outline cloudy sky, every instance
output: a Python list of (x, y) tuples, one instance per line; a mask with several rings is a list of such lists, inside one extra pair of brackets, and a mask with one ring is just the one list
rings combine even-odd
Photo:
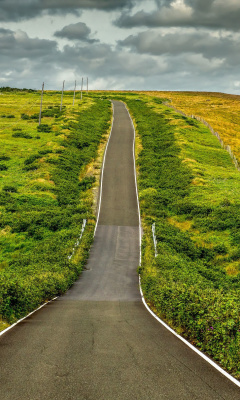
[(0, 0), (0, 86), (23, 87), (40, 89), (43, 80), (47, 89), (61, 89), (62, 81), (66, 80), (66, 88), (73, 88), (75, 79), (79, 87), (83, 75), (85, 82), (88, 75), (90, 89), (171, 90), (183, 90), (214, 91), (240, 94), (240, 0), (56, 0)]

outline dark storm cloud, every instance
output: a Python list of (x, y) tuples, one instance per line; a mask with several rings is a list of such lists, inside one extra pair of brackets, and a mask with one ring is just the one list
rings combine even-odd
[[(235, 63), (230, 63), (233, 59), (233, 55), (226, 61), (222, 62), (218, 60), (207, 60), (202, 54), (188, 53), (179, 54), (176, 50), (171, 54), (161, 54), (157, 56), (146, 54), (131, 52), (124, 48), (114, 49), (111, 45), (100, 43), (94, 43), (90, 45), (81, 45), (77, 42), (73, 45), (67, 45), (61, 51), (57, 46), (57, 42), (30, 38), (22, 31), (15, 32), (0, 29), (1, 36), (0, 41), (3, 47), (1, 51), (1, 69), (0, 86), (27, 87), (40, 89), (42, 83), (44, 80), (46, 89), (61, 89), (62, 79), (66, 79), (66, 86), (71, 89), (76, 78), (79, 87), (82, 76), (88, 76), (91, 88), (162, 90), (185, 90), (190, 88), (194, 90), (209, 90), (215, 87), (220, 91), (225, 91), (234, 90), (234, 81), (238, 82), (240, 51), (235, 51), (236, 57)], [(222, 77), (231, 75), (231, 81)]]
[(71, 60), (71, 64), (76, 67), (76, 71), (80, 70), (87, 74), (90, 74), (96, 78), (103, 78), (138, 76), (142, 76), (146, 74), (146, 71), (154, 75), (159, 74), (159, 65), (157, 61), (150, 58), (148, 56), (144, 57), (140, 55), (130, 54), (124, 51), (114, 50), (110, 45), (98, 43), (91, 46), (65, 46), (59, 61), (63, 67), (67, 67), (69, 64), (69, 60)]
[(42, 81), (46, 83), (46, 88), (60, 88), (62, 79), (70, 80), (79, 79), (83, 76), (88, 76), (93, 80), (102, 80), (108, 82), (120, 82), (124, 79), (127, 83), (129, 79), (139, 80), (145, 75), (147, 70), (153, 76), (157, 75), (161, 69), (157, 61), (148, 56), (130, 54), (126, 51), (113, 49), (111, 45), (100, 43), (94, 43), (89, 46), (84, 44), (66, 45), (61, 51), (58, 47), (56, 41), (48, 40), (33, 39), (29, 38), (27, 34), (21, 31), (14, 32), (7, 29), (1, 29), (0, 34), (1, 70), (0, 85), (4, 84), (17, 87), (26, 87), (39, 88)]
[(71, 14), (80, 15), (82, 9), (86, 9), (113, 10), (120, 9), (125, 7), (130, 8), (133, 4), (135, 0), (66, 0), (18, 0), (0, 0), (0, 21), (18, 21), (26, 19), (29, 19), (46, 14), (55, 14), (61, 15), (71, 13)]
[(55, 32), (54, 36), (62, 38), (66, 38), (70, 40), (76, 40), (91, 43), (97, 42), (98, 40), (90, 38), (91, 30), (85, 23), (79, 22), (75, 24), (71, 24), (67, 26), (66, 26), (60, 31)]
[(216, 0), (184, 0), (185, 4), (189, 6), (195, 10), (202, 12), (209, 11), (212, 7), (212, 6)]
[(129, 13), (123, 12), (121, 16), (115, 21), (116, 25), (122, 28), (130, 28), (138, 26), (157, 27), (203, 27), (211, 29), (224, 29), (236, 31), (240, 30), (240, 26), (239, 22), (240, 18), (240, 3), (235, 0), (230, 0), (226, 1), (220, 0), (183, 0), (183, 4), (175, 4), (173, 1), (167, 2), (163, 0), (156, 0), (157, 8), (154, 12), (147, 12), (144, 10), (138, 12), (133, 15), (129, 15)]
[(210, 59), (215, 57), (220, 59), (228, 57), (230, 59), (235, 56), (236, 53), (240, 54), (240, 45), (239, 41), (234, 39), (233, 36), (225, 37), (218, 37), (212, 36), (207, 32), (194, 32), (182, 33), (178, 32), (174, 33), (169, 33), (164, 35), (158, 32), (149, 29), (148, 31), (142, 32), (136, 35), (130, 35), (124, 40), (118, 42), (120, 46), (127, 47), (136, 52), (142, 54), (161, 55), (166, 54), (174, 55), (188, 53), (201, 54), (206, 58)]
[(42, 58), (47, 54), (53, 54), (57, 52), (57, 44), (55, 41), (36, 38), (33, 39), (28, 37), (26, 33), (19, 30), (15, 32), (7, 29), (0, 29), (0, 42), (1, 60), (3, 56), (9, 56), (9, 57), (17, 60), (19, 58), (29, 58), (29, 59), (38, 57)]

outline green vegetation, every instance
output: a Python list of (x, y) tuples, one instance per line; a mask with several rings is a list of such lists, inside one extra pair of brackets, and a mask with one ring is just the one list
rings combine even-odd
[[(137, 160), (139, 171), (138, 181), (141, 213), (144, 231), (142, 250), (142, 265), (139, 270), (145, 297), (153, 309), (182, 335), (221, 364), (227, 370), (239, 377), (240, 319), (240, 244), (239, 240), (240, 208), (239, 192), (240, 188), (239, 172), (235, 168), (229, 155), (220, 146), (217, 140), (204, 125), (175, 113), (152, 99), (141, 96), (137, 101), (124, 97), (134, 118), (142, 144), (142, 149)], [(151, 227), (155, 221), (158, 255), (155, 259)]]
[[(76, 97), (76, 108), (72, 107), (72, 92), (66, 93), (64, 98), (65, 106), (62, 112), (59, 111), (60, 93), (48, 92), (44, 94), (44, 105), (40, 128), (36, 117), (40, 101), (40, 93), (8, 90), (0, 96), (1, 109), (6, 116), (14, 109), (15, 119), (10, 122), (9, 118), (0, 119), (1, 148), (0, 153), (0, 244), (2, 251), (0, 257), (0, 315), (4, 321), (11, 323), (51, 298), (65, 292), (79, 275), (85, 264), (93, 237), (95, 218), (92, 207), (93, 203), (92, 187), (95, 183), (94, 173), (86, 167), (98, 156), (98, 149), (109, 129), (111, 117), (111, 105), (109, 101), (101, 101), (87, 97), (78, 103)], [(73, 258), (69, 258), (81, 231), (83, 219), (87, 219), (87, 225), (79, 247), (75, 250)], [(7, 324), (1, 324), (3, 328)]]
[(151, 96), (158, 96), (159, 100), (163, 98), (167, 99), (167, 103), (171, 104), (177, 109), (182, 111), (188, 115), (194, 115), (202, 118), (210, 124), (214, 131), (219, 133), (224, 143), (230, 146), (234, 154), (240, 162), (240, 100), (239, 95), (234, 95), (221, 93), (207, 92), (147, 92)]
[[(0, 313), (5, 321), (12, 322), (47, 300), (65, 291), (79, 275), (85, 263), (93, 235), (95, 216), (93, 210), (101, 162), (104, 145), (104, 134), (109, 130), (110, 110), (109, 98), (123, 100), (128, 105), (137, 129), (136, 154), (141, 215), (144, 231), (142, 250), (142, 264), (139, 269), (145, 298), (156, 313), (196, 346), (213, 358), (224, 368), (239, 378), (240, 318), (240, 203), (239, 196), (240, 186), (239, 173), (235, 168), (229, 155), (205, 126), (194, 120), (180, 115), (162, 104), (168, 100), (168, 93), (164, 93), (165, 98), (155, 97), (146, 93), (96, 92), (91, 94), (73, 109), (71, 92), (65, 94), (65, 105), (61, 113), (59, 108), (60, 92), (50, 92), (45, 95), (42, 125), (38, 126), (39, 92), (16, 91), (5, 88), (0, 97), (1, 106), (0, 125), (1, 146), (0, 155), (0, 245), (3, 250), (0, 256)], [(87, 218), (88, 223), (80, 245), (70, 260), (69, 256), (81, 230), (82, 220)], [(184, 112), (191, 101), (191, 94), (170, 94), (174, 102), (184, 102)], [(155, 258), (151, 227), (155, 222), (158, 254)], [(229, 116), (232, 99), (224, 98), (223, 105)], [(219, 101), (217, 113), (211, 111), (211, 125), (221, 106)], [(208, 107), (212, 107), (216, 96), (209, 101)], [(197, 104), (197, 94), (193, 96), (195, 110)], [(234, 98), (234, 110), (238, 107)], [(205, 117), (202, 105), (201, 115)], [(227, 134), (224, 139), (228, 145)]]

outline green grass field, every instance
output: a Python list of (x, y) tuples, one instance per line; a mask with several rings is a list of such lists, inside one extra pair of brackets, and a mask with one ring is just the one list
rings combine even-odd
[[(111, 120), (111, 106), (108, 98), (122, 100), (127, 104), (136, 126), (136, 158), (141, 216), (144, 232), (142, 248), (142, 264), (139, 268), (145, 298), (154, 311), (178, 332), (211, 357), (236, 377), (240, 377), (239, 361), (240, 337), (240, 232), (240, 177), (228, 153), (220, 145), (217, 139), (205, 126), (194, 119), (184, 117), (163, 104), (170, 99), (177, 108), (181, 102), (183, 112), (196, 114), (198, 100), (200, 113), (207, 121), (208, 112), (204, 113), (204, 99), (209, 110), (218, 98), (218, 109), (211, 112), (211, 123), (214, 127), (214, 120), (220, 114), (231, 126), (231, 107), (234, 103), (233, 120), (236, 116), (237, 100), (226, 96), (204, 94), (192, 94), (170, 93), (92, 92), (81, 101), (78, 97), (73, 109), (71, 92), (65, 94), (63, 113), (59, 111), (61, 93), (47, 92), (44, 97), (42, 128), (38, 129), (37, 114), (39, 110), (40, 96), (39, 92), (4, 92), (0, 97), (1, 110), (0, 121), (1, 146), (0, 153), (0, 239), (2, 250), (0, 264), (0, 313), (3, 318), (2, 328), (43, 302), (65, 291), (78, 276), (84, 266), (92, 239), (101, 159)], [(72, 259), (68, 259), (80, 230), (84, 217), (89, 221), (84, 236)], [(155, 222), (158, 256), (156, 258), (151, 228)], [(223, 139), (227, 145), (229, 132)], [(237, 132), (233, 139), (237, 144)]]
[[(182, 116), (162, 105), (158, 99), (143, 97), (137, 101), (125, 98), (129, 108), (135, 120), (142, 147), (138, 158), (139, 174), (138, 180), (141, 214), (144, 231), (142, 251), (142, 264), (139, 270), (141, 275), (143, 291), (148, 302), (157, 314), (165, 320), (181, 334), (236, 376), (240, 376), (239, 364), (240, 332), (240, 298), (239, 294), (240, 282), (240, 247), (239, 238), (240, 202), (239, 197), (240, 185), (239, 174), (227, 152), (221, 148), (218, 141), (205, 126), (196, 121)], [(159, 255), (155, 258), (151, 227), (154, 222), (156, 226), (157, 249)]]
[[(82, 100), (76, 98), (75, 107), (72, 106), (73, 93), (65, 93), (62, 112), (59, 107), (62, 94), (55, 92), (45, 92), (43, 102), (42, 124), (38, 128), (38, 117), (40, 102), (40, 93), (23, 91), (21, 92), (2, 92), (0, 99), (0, 133), (1, 137), (0, 162), (0, 245), (2, 249), (0, 259), (0, 314), (3, 320), (2, 327), (6, 327), (6, 322), (11, 323), (47, 300), (66, 291), (79, 275), (84, 266), (92, 240), (95, 221), (93, 210), (94, 201), (92, 190), (100, 170), (100, 164), (96, 160), (99, 156), (99, 149), (103, 146), (108, 134), (111, 120), (111, 102), (85, 96)], [(84, 218), (88, 221), (83, 237), (79, 245), (75, 246), (81, 231)], [(69, 258), (75, 247), (74, 256)]]

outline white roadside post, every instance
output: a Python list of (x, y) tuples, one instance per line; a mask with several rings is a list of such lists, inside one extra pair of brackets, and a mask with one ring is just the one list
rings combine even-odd
[(154, 244), (155, 256), (156, 258), (158, 254), (157, 251), (157, 242), (155, 230), (155, 223), (153, 223), (152, 228), (153, 240)]

